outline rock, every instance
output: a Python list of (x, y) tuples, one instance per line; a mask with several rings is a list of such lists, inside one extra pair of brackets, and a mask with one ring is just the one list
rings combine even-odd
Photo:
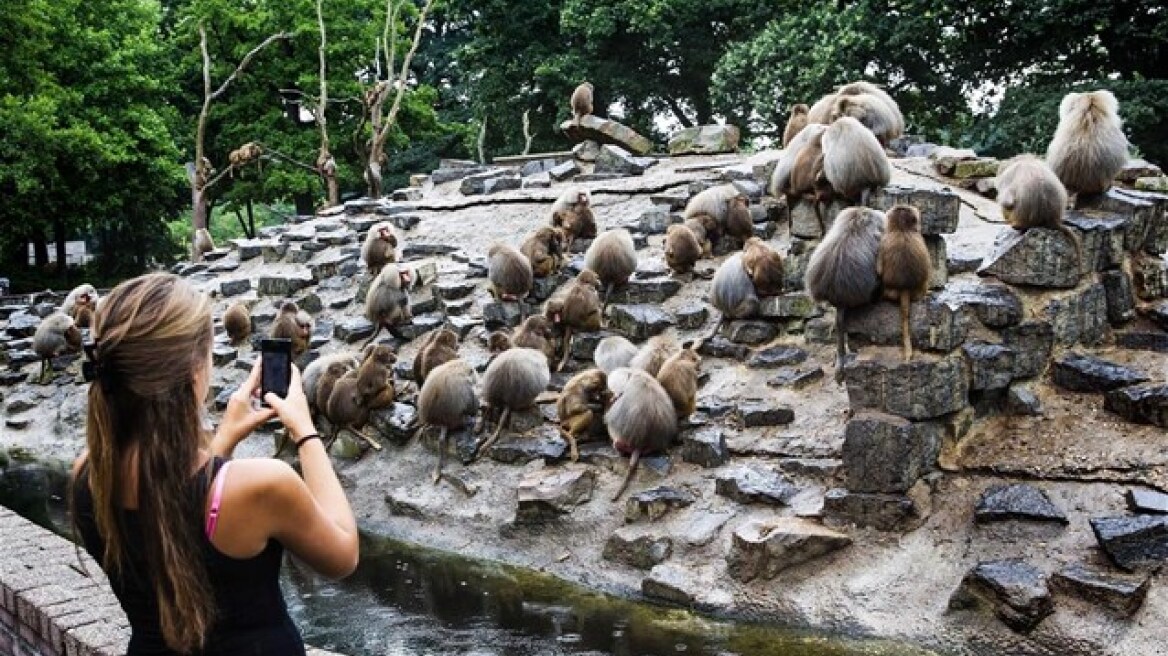
[(944, 175), (951, 175), (959, 162), (978, 159), (976, 152), (970, 149), (958, 149), (944, 146), (940, 146), (933, 150), (929, 156), (938, 172)]
[(314, 282), (319, 282), (327, 278), (331, 278), (338, 275), (342, 265), (349, 262), (355, 262), (359, 257), (355, 254), (346, 254), (338, 252), (333, 252), (319, 255), (307, 265), (308, 270), (311, 272)]
[(580, 466), (539, 469), (526, 474), (520, 482), (518, 489), (518, 504), (516, 518), (516, 523), (538, 523), (556, 518), (571, 511), (574, 507), (590, 500), (595, 486), (595, 472), (591, 469)]
[(1121, 270), (1104, 271), (1100, 276), (1106, 297), (1107, 315), (1109, 322), (1113, 325), (1120, 325), (1135, 318), (1135, 299), (1131, 280), (1125, 271)]
[(808, 239), (818, 240), (829, 230), (839, 212), (848, 207), (843, 201), (838, 199), (834, 200), (822, 209), (822, 225), (814, 203), (801, 199), (789, 207), (790, 227), (790, 232), (792, 236)]
[(348, 344), (350, 344), (367, 339), (373, 335), (375, 330), (375, 326), (365, 318), (355, 318), (346, 320), (341, 322), (334, 327), (334, 337)]
[(559, 164), (548, 170), (548, 174), (551, 179), (555, 181), (560, 182), (567, 180), (580, 174), (581, 170), (579, 166), (573, 159)]
[(954, 281), (933, 297), (937, 302), (946, 304), (952, 307), (968, 307), (982, 324), (989, 328), (998, 329), (1018, 324), (1022, 318), (1022, 302), (1016, 293), (1007, 285), (984, 282)]
[(1133, 186), (1138, 190), (1143, 191), (1163, 193), (1168, 192), (1168, 176), (1157, 176), (1141, 177), (1136, 180)]
[(675, 323), (673, 317), (658, 306), (644, 304), (642, 305), (610, 305), (607, 314), (609, 327), (623, 334), (631, 340), (640, 341), (663, 332)]
[(464, 196), (489, 194), (508, 189), (518, 189), (521, 185), (521, 177), (515, 169), (509, 168), (495, 168), (482, 172), (469, 175), (462, 178), (459, 189)]
[(1053, 288), (1070, 288), (1076, 286), (1080, 278), (1075, 245), (1068, 237), (1060, 232), (1044, 228), (1032, 228), (1023, 233), (1010, 228), (1004, 228), (995, 241), (992, 252), (985, 258), (977, 273), (983, 276), (993, 276), (1009, 284)]
[(1088, 273), (1094, 271), (1101, 271), (1120, 266), (1124, 259), (1124, 242), (1127, 219), (1116, 215), (1070, 210), (1063, 221), (1079, 234), (1083, 257), (1080, 263), (1080, 273)]
[(223, 296), (228, 297), (235, 296), (246, 292), (251, 289), (251, 283), (249, 279), (243, 278), (244, 279), (226, 280), (220, 282), (220, 291)]
[(914, 423), (899, 417), (879, 413), (863, 412), (854, 416), (846, 426), (842, 454), (846, 486), (850, 491), (876, 493), (902, 493), (907, 491), (924, 475), (935, 469), (943, 431), (938, 423)]
[(684, 129), (672, 135), (667, 143), (670, 156), (696, 154), (714, 154), (736, 152), (739, 144), (740, 132), (737, 127), (725, 124), (697, 126)]
[(795, 346), (785, 345), (778, 345), (759, 350), (753, 353), (747, 361), (747, 367), (768, 369), (800, 364), (807, 360), (808, 354), (804, 349)]
[(643, 233), (650, 235), (659, 235), (664, 234), (670, 225), (681, 222), (673, 220), (676, 215), (672, 215), (663, 208), (655, 207), (642, 213), (638, 219), (636, 225), (636, 229)]
[(288, 296), (317, 282), (309, 271), (298, 271), (293, 273), (278, 275), (260, 275), (257, 290), (260, 295), (269, 296)]
[(264, 254), (265, 248), (272, 249), (278, 247), (287, 248), (287, 244), (282, 244), (275, 240), (263, 239), (233, 239), (228, 241), (231, 247), (238, 252), (238, 257), (241, 262), (258, 257)]
[(780, 517), (767, 521), (751, 521), (739, 527), (732, 535), (731, 545), (726, 557), (728, 574), (739, 582), (747, 582), (760, 576), (765, 579), (772, 579), (782, 571), (821, 557), (850, 545), (853, 541), (847, 535), (827, 528), (806, 519), (791, 517)]
[(1054, 343), (1054, 330), (1050, 323), (1039, 321), (1030, 321), (1002, 330), (1003, 343), (1015, 352), (1015, 378), (1029, 378), (1041, 374), (1046, 368)]
[(729, 461), (730, 456), (723, 431), (718, 427), (704, 426), (691, 431), (684, 431), (681, 436), (681, 456), (684, 461), (708, 468), (717, 467)]
[(772, 505), (786, 505), (797, 492), (797, 488), (775, 470), (758, 466), (741, 466), (731, 471), (717, 473), (715, 488), (716, 494), (723, 496), (742, 504), (761, 503)]
[(671, 509), (689, 507), (697, 498), (690, 492), (676, 488), (663, 486), (640, 492), (629, 497), (625, 504), (625, 521), (630, 523), (642, 520), (655, 521), (667, 514)]
[(1064, 355), (1053, 363), (1053, 382), (1060, 387), (1071, 391), (1086, 392), (1104, 392), (1148, 381), (1148, 377), (1132, 369), (1094, 357), (1071, 352)]
[(976, 609), (982, 607), (991, 608), (999, 619), (1016, 632), (1028, 633), (1053, 612), (1054, 606), (1044, 572), (1019, 559), (980, 562), (966, 574), (959, 587), (950, 598), (949, 605), (950, 610)]
[(1090, 523), (1096, 538), (1101, 548), (1114, 563), (1125, 570), (1131, 570), (1144, 566), (1159, 567), (1168, 556), (1168, 516), (1158, 515), (1141, 515), (1133, 517), (1108, 517), (1091, 519)]
[(1108, 327), (1106, 295), (1102, 283), (1094, 282), (1071, 291), (1055, 294), (1049, 297), (1045, 310), (1053, 328), (1055, 343), (1064, 346), (1079, 344), (1094, 346), (1101, 344), (1106, 336)]
[(1168, 222), (1162, 220), (1164, 210), (1168, 205), (1168, 196), (1158, 194), (1113, 187), (1103, 194), (1086, 199), (1086, 204), (1099, 211), (1120, 214), (1126, 221), (1124, 240), (1124, 249), (1132, 252), (1141, 251), (1152, 254), (1162, 254), (1168, 247)]
[(1114, 333), (1116, 346), (1125, 349), (1150, 351), (1164, 353), (1168, 353), (1168, 333), (1156, 329), (1148, 330), (1133, 329), (1126, 331), (1118, 331)]
[(745, 359), (749, 353), (749, 349), (745, 346), (733, 342), (719, 335), (702, 341), (699, 351), (702, 355), (710, 357), (723, 358), (740, 361)]
[(1041, 416), (1043, 411), (1041, 402), (1032, 389), (1025, 385), (1015, 384), (1009, 387), (1007, 393), (1006, 409), (1009, 414), (1020, 416)]
[(1163, 330), (1168, 330), (1168, 301), (1164, 301), (1146, 308), (1143, 313)]
[[(910, 310), (909, 327), (915, 348), (946, 353), (960, 346), (969, 332), (972, 322), (970, 316), (960, 305), (938, 302), (932, 295), (919, 302), (913, 303)], [(899, 306), (890, 302), (878, 302), (847, 312), (846, 327), (850, 343), (854, 346), (873, 345), (900, 346), (902, 342)]]
[(685, 606), (693, 604), (695, 600), (693, 593), (688, 590), (692, 585), (693, 577), (685, 572), (681, 567), (673, 564), (664, 563), (654, 567), (642, 581), (641, 588), (642, 593), (645, 597)]
[(22, 311), (13, 313), (9, 316), (6, 331), (9, 336), (15, 338), (32, 337), (40, 323), (41, 318), (31, 313)]
[(678, 280), (671, 278), (659, 278), (648, 280), (631, 280), (621, 287), (614, 290), (609, 299), (609, 303), (629, 303), (633, 304), (646, 303), (661, 303), (675, 295), (682, 288), (682, 283)]
[(476, 165), (471, 167), (447, 168), (440, 168), (431, 172), (431, 179), (434, 184), (440, 184), (463, 179), (471, 175), (485, 173), (491, 170), (489, 167)]
[(395, 337), (404, 341), (411, 341), (424, 334), (442, 326), (444, 319), (443, 315), (433, 314), (414, 316), (410, 322), (395, 325), (390, 327), (390, 333)]
[(1073, 596), (1116, 613), (1122, 617), (1131, 617), (1144, 604), (1150, 584), (1150, 577), (1119, 576), (1079, 564), (1071, 564), (1054, 574), (1051, 579), (1051, 586), (1056, 593)]
[(791, 424), (794, 420), (794, 412), (792, 408), (780, 405), (776, 405), (769, 401), (755, 400), (744, 400), (738, 404), (738, 413), (744, 427), (748, 428), (764, 426), (775, 426)]
[(1069, 523), (1066, 515), (1053, 504), (1045, 492), (1031, 485), (1025, 484), (992, 485), (983, 492), (975, 511), (975, 518), (978, 523), (985, 523), (1010, 520), (1020, 520), (1046, 522)]
[(606, 560), (617, 562), (639, 569), (647, 570), (664, 561), (672, 554), (672, 540), (666, 536), (647, 534), (635, 527), (623, 527), (617, 529), (606, 542), (601, 555)]
[[(410, 260), (432, 256), (438, 256), (450, 254), (458, 250), (457, 246), (439, 243), (427, 243), (411, 241), (402, 248), (402, 256), (404, 260)], [(419, 282), (414, 284), (415, 288), (419, 284), (424, 285), (433, 281), (432, 276), (428, 281), (421, 267), (414, 271), (419, 275)]]
[(1013, 350), (1002, 345), (983, 342), (973, 342), (963, 345), (962, 350), (970, 367), (971, 376), (970, 385), (970, 390), (982, 390), (1001, 389), (1009, 386), (1013, 378), (1015, 354)]
[(454, 300), (463, 298), (473, 293), (477, 286), (472, 282), (463, 280), (461, 281), (445, 281), (434, 285), (434, 293), (439, 297), (445, 300)]
[(798, 390), (803, 389), (816, 382), (821, 381), (824, 377), (823, 369), (819, 367), (805, 368), (784, 368), (766, 382), (769, 387), (788, 387)]
[(384, 438), (398, 445), (403, 445), (409, 442), (416, 427), (411, 425), (415, 421), (417, 414), (415, 407), (402, 403), (394, 403), (391, 407), (373, 412), (370, 417), (370, 425)]
[(859, 526), (871, 527), (881, 531), (912, 530), (922, 523), (926, 514), (926, 509), (909, 495), (853, 492), (842, 488), (830, 489), (824, 496), (823, 512), (825, 516), (837, 521), (847, 522)]
[(656, 161), (652, 159), (636, 157), (627, 150), (618, 146), (610, 145), (604, 145), (601, 149), (594, 166), (594, 174), (640, 175)]
[(963, 359), (958, 353), (937, 359), (918, 357), (910, 362), (887, 363), (875, 360), (856, 360), (844, 366), (844, 375), (851, 407), (855, 409), (864, 408), (878, 410), (914, 420), (930, 419), (958, 411), (968, 404), (969, 382)]
[(1168, 428), (1168, 385), (1155, 383), (1129, 386), (1109, 392), (1105, 396), (1104, 408), (1119, 415), (1132, 422), (1153, 425)]
[(226, 366), (236, 358), (237, 354), (237, 350), (227, 345), (221, 344), (217, 344), (212, 349), (212, 357), (213, 365), (217, 367)]
[(957, 162), (953, 169), (952, 176), (959, 179), (982, 178), (988, 178), (996, 176), (999, 166), (998, 160), (991, 158), (980, 158), (972, 160), (965, 160)]
[(569, 447), (556, 428), (547, 425), (534, 436), (515, 434), (513, 426), (511, 434), (504, 436), (487, 451), (486, 455), (495, 461), (510, 464), (521, 464), (536, 460), (542, 460), (548, 463), (565, 459)]
[(1168, 296), (1168, 262), (1160, 258), (1155, 258), (1145, 255), (1131, 258), (1132, 282), (1135, 293), (1141, 300), (1152, 301)]
[(482, 306), (483, 318), (488, 329), (495, 329), (501, 327), (513, 327), (520, 324), (523, 316), (528, 316), (533, 313), (531, 308), (521, 308), (521, 304), (517, 302), (507, 302), (493, 301)]
[(6, 415), (13, 415), (33, 409), (38, 405), (38, 398), (30, 392), (19, 392), (8, 397), (5, 409)]
[(939, 290), (944, 289), (948, 281), (948, 265), (947, 244), (943, 237), (939, 236), (926, 235), (924, 238), (929, 254), (931, 266), (928, 285), (929, 289)]
[(724, 323), (721, 331), (730, 341), (740, 344), (754, 345), (772, 341), (779, 333), (779, 327), (773, 323), (767, 321), (745, 320), (735, 320)]
[(675, 316), (678, 328), (684, 330), (691, 330), (701, 328), (707, 321), (709, 317), (709, 312), (707, 308), (704, 304), (694, 303), (690, 303), (678, 308), (675, 312)]
[(592, 115), (587, 115), (580, 118), (578, 122), (571, 119), (564, 121), (559, 128), (572, 140), (578, 142), (589, 140), (604, 144), (613, 144), (637, 155), (646, 155), (652, 148), (651, 142), (631, 129), (614, 121), (608, 120)]
[(599, 154), (600, 146), (598, 142), (591, 140), (586, 140), (577, 144), (572, 150), (575, 159), (584, 162), (594, 162)]
[(1158, 491), (1139, 488), (1128, 490), (1126, 496), (1129, 508), (1133, 513), (1168, 514), (1168, 494)]
[(1145, 160), (1141, 159), (1129, 159), (1115, 179), (1126, 184), (1131, 184), (1144, 177), (1154, 177), (1162, 175), (1161, 168)]
[(762, 298), (760, 303), (759, 312), (759, 317), (781, 319), (803, 319), (822, 316), (823, 312), (807, 292), (795, 292), (776, 296)]

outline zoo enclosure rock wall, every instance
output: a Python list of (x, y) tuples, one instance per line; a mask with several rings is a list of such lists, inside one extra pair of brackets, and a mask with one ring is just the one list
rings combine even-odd
[[(0, 505), (0, 592), (0, 656), (99, 656), (124, 654), (130, 636), (128, 622), (102, 571), (89, 555), (64, 538), (25, 519)], [(327, 651), (309, 649), (308, 656), (331, 656)]]

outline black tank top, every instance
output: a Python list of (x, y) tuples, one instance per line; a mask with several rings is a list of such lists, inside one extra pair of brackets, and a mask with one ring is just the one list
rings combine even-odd
[[(250, 559), (236, 559), (220, 553), (205, 536), (201, 503), (200, 514), (188, 520), (196, 524), (201, 537), (202, 558), (215, 598), (216, 620), (210, 631), (202, 654), (232, 656), (302, 655), (306, 652), (299, 632), (289, 616), (279, 584), (279, 575), (284, 549), (277, 540), (271, 540), (260, 554)], [(127, 541), (128, 561), (119, 575), (110, 577), (111, 586), (128, 617), (133, 632), (126, 656), (179, 656), (165, 645), (161, 631), (157, 599), (153, 587), (146, 578), (146, 558), (142, 548), (142, 529), (137, 511), (126, 510), (123, 517)], [(97, 529), (88, 478), (88, 467), (83, 467), (74, 487), (74, 500), (79, 532), (86, 549), (98, 563), (102, 563), (105, 545)], [(210, 484), (225, 461), (217, 457), (213, 460), (210, 476), (204, 467), (191, 483), (199, 499), (206, 499)]]

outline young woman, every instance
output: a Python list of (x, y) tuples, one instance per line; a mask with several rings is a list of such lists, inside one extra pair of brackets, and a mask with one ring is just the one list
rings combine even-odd
[[(215, 435), (203, 429), (201, 410), (208, 395), (211, 375), (212, 318), (209, 299), (181, 279), (167, 274), (150, 274), (121, 283), (98, 305), (92, 329), (94, 340), (86, 427), (88, 450), (76, 463), (72, 498), (75, 524), (86, 548), (104, 568), (132, 626), (129, 656), (164, 654), (304, 654), (303, 643), (285, 608), (277, 577), (285, 548), (324, 576), (340, 578), (354, 571), (358, 558), (358, 535), (354, 516), (312, 422), (296, 368), (286, 399), (267, 394), (268, 409), (254, 409), (251, 400), (259, 385), (259, 361), (248, 379), (232, 396)], [(298, 447), (303, 479), (283, 462), (271, 459), (230, 460), (235, 446), (260, 425), (277, 415)]]

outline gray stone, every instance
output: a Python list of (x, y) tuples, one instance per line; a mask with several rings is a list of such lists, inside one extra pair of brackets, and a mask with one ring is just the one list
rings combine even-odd
[(592, 114), (583, 116), (578, 119), (570, 119), (560, 123), (560, 129), (574, 142), (593, 141), (602, 144), (613, 144), (638, 155), (648, 154), (652, 148), (652, 143), (647, 139), (629, 128), (614, 121), (598, 117)]
[(1107, 315), (1109, 322), (1113, 325), (1120, 325), (1135, 318), (1135, 300), (1131, 280), (1124, 270), (1113, 270), (1101, 273), (1101, 281), (1103, 285), (1106, 297)]
[(671, 135), (668, 144), (668, 151), (671, 156), (695, 154), (713, 154), (737, 152), (740, 135), (739, 129), (733, 125), (723, 124), (697, 126), (683, 129)]
[(1041, 416), (1043, 412), (1042, 404), (1035, 393), (1029, 386), (1014, 384), (1009, 387), (1007, 392), (1006, 409), (1009, 414), (1020, 416)]
[(702, 341), (699, 351), (702, 355), (710, 357), (725, 358), (735, 360), (744, 360), (749, 353), (749, 349), (743, 345), (732, 342), (724, 337), (720, 336), (716, 336)]
[(939, 146), (932, 151), (928, 156), (934, 163), (934, 165), (938, 172), (944, 175), (951, 175), (959, 162), (977, 159), (977, 153), (971, 149), (959, 149), (946, 146)]
[(887, 363), (875, 360), (856, 360), (844, 366), (844, 375), (851, 407), (855, 409), (864, 408), (878, 410), (914, 420), (930, 419), (955, 412), (967, 406), (969, 384), (968, 375), (961, 354), (951, 354), (939, 359), (917, 358), (910, 362)]
[(317, 282), (309, 271), (298, 271), (293, 273), (277, 275), (261, 275), (258, 280), (257, 290), (260, 295), (269, 296), (288, 296)]
[(794, 292), (760, 299), (759, 316), (764, 318), (787, 319), (804, 319), (821, 316), (823, 312), (810, 295), (804, 292)]
[(1025, 484), (1010, 484), (1008, 485), (992, 485), (984, 491), (975, 510), (975, 518), (978, 523), (985, 523), (1012, 520), (1019, 520), (1068, 524), (1067, 516), (1053, 504), (1045, 492), (1031, 485)]
[(581, 466), (536, 469), (525, 475), (519, 484), (516, 523), (538, 523), (557, 518), (571, 511), (574, 507), (587, 502), (591, 499), (595, 484), (595, 473), (592, 469)]
[(1006, 388), (1012, 382), (1015, 365), (1015, 354), (1013, 350), (1003, 345), (983, 342), (973, 342), (963, 345), (962, 350), (970, 367), (971, 376), (970, 383), (970, 390), (985, 390)]
[(997, 329), (1015, 325), (1021, 321), (1023, 313), (1022, 302), (1016, 293), (1006, 285), (986, 282), (955, 281), (933, 297), (937, 302), (946, 304), (952, 307), (969, 307), (977, 319), (986, 327)]
[(1065, 224), (1078, 234), (1082, 248), (1082, 259), (1080, 263), (1080, 273), (1088, 273), (1094, 271), (1102, 271), (1122, 265), (1125, 256), (1124, 243), (1127, 220), (1120, 216), (1095, 212), (1073, 210), (1068, 212), (1064, 220)]
[(1100, 547), (1115, 564), (1124, 569), (1131, 570), (1145, 566), (1158, 568), (1168, 556), (1168, 516), (1158, 515), (1140, 515), (1132, 517), (1108, 517), (1091, 519), (1090, 523)]
[(548, 425), (533, 436), (515, 434), (517, 430), (514, 425), (515, 416), (513, 413), (513, 425), (510, 431), (505, 430), (505, 435), (487, 451), (486, 455), (493, 460), (509, 464), (520, 464), (538, 460), (542, 460), (548, 463), (564, 459), (567, 455), (568, 445), (555, 428)]
[(1131, 258), (1132, 280), (1135, 294), (1141, 299), (1147, 301), (1154, 301), (1168, 296), (1168, 263), (1164, 259), (1143, 254)]
[(520, 167), (519, 173), (523, 177), (527, 177), (552, 170), (559, 164), (570, 162), (570, 159), (554, 157), (548, 158), (534, 159), (524, 162)]
[(1168, 221), (1164, 221), (1164, 213), (1168, 206), (1168, 195), (1112, 187), (1102, 195), (1087, 199), (1087, 204), (1098, 210), (1117, 213), (1125, 218), (1127, 222), (1124, 245), (1125, 249), (1132, 252), (1141, 251), (1152, 254), (1161, 254), (1168, 250)]
[(767, 380), (767, 385), (771, 387), (789, 387), (796, 390), (803, 389), (812, 384), (821, 381), (824, 377), (823, 368), (815, 366), (810, 368), (784, 368), (771, 378)]
[(635, 527), (623, 527), (617, 529), (606, 542), (601, 555), (606, 560), (621, 563), (637, 569), (647, 570), (664, 561), (672, 554), (672, 539), (666, 536), (652, 534)]
[(853, 540), (845, 534), (832, 530), (806, 519), (794, 517), (780, 517), (767, 521), (750, 521), (733, 532), (730, 548), (726, 555), (727, 570), (731, 577), (741, 582), (747, 582), (760, 576), (765, 579), (773, 579), (782, 571), (819, 558), (849, 546)]
[(1066, 354), (1053, 363), (1053, 382), (1064, 389), (1080, 392), (1104, 392), (1148, 381), (1148, 377), (1137, 371), (1101, 359), (1072, 352)]
[(1041, 374), (1046, 368), (1054, 343), (1054, 330), (1050, 323), (1038, 321), (1030, 321), (1002, 330), (1003, 343), (1015, 352), (1015, 378), (1030, 378)]
[(797, 488), (778, 472), (772, 469), (759, 466), (741, 466), (733, 470), (718, 473), (715, 482), (715, 493), (743, 504), (760, 503), (779, 506), (786, 505), (797, 492)]
[(1079, 344), (1094, 346), (1102, 343), (1106, 335), (1108, 327), (1106, 294), (1102, 283), (1094, 282), (1071, 291), (1050, 296), (1044, 311), (1053, 326), (1055, 343), (1064, 346)]
[[(433, 256), (447, 255), (456, 251), (458, 247), (450, 244), (414, 242), (412, 241), (402, 248), (403, 259), (408, 260)], [(420, 284), (427, 284), (427, 281), (422, 280)]]
[(950, 610), (978, 609), (982, 608), (991, 609), (1000, 620), (1016, 632), (1028, 633), (1054, 611), (1054, 604), (1047, 584), (1046, 575), (1040, 570), (1019, 559), (987, 561), (979, 563), (967, 573), (959, 587), (950, 598), (949, 605)]
[[(355, 233), (346, 229), (327, 232), (317, 232), (314, 239), (318, 243), (330, 246), (342, 246), (354, 243), (355, 239)], [(265, 261), (279, 261), (277, 260), (269, 260), (266, 248), (265, 250)]]
[(680, 223), (680, 216), (671, 214), (663, 208), (659, 207), (655, 207), (642, 213), (635, 224), (635, 229), (648, 235), (660, 235), (665, 234), (669, 226), (675, 223)]
[[(919, 349), (946, 353), (956, 348), (966, 339), (972, 323), (969, 313), (961, 306), (938, 301), (936, 297), (930, 296), (910, 306), (909, 327), (914, 346)], [(877, 302), (847, 312), (846, 327), (850, 344), (854, 346), (875, 345), (900, 346), (902, 342), (899, 305), (889, 302)]]
[(737, 320), (724, 323), (721, 332), (732, 342), (741, 344), (754, 345), (765, 343), (770, 341), (779, 335), (780, 329), (776, 324), (766, 321), (744, 320)]
[(29, 312), (17, 312), (9, 315), (6, 331), (8, 335), (15, 338), (32, 337), (41, 321), (41, 318)]
[(489, 194), (508, 189), (518, 189), (521, 185), (521, 177), (515, 169), (507, 168), (496, 168), (479, 173), (475, 173), (462, 178), (459, 189), (462, 194), (467, 196)]
[(316, 282), (339, 275), (341, 266), (349, 262), (355, 262), (359, 257), (355, 254), (345, 254), (338, 252), (332, 252), (319, 255), (310, 262), (307, 266), (308, 270), (312, 273), (313, 279)]
[(219, 343), (212, 348), (212, 359), (214, 366), (221, 367), (227, 365), (235, 359), (237, 355), (237, 349)]
[(394, 190), (391, 195), (391, 196), (394, 201), (406, 201), (410, 202), (422, 200), (424, 194), (422, 189), (413, 187)]
[(277, 241), (264, 239), (234, 239), (229, 241), (230, 246), (237, 251), (239, 260), (244, 261), (259, 257), (264, 253), (265, 246), (269, 248), (279, 246), (286, 248), (286, 244), (281, 244)]
[(645, 158), (636, 157), (628, 151), (618, 146), (610, 145), (604, 145), (601, 149), (594, 166), (594, 174), (613, 174), (621, 176), (642, 175), (654, 160), (649, 160)]
[(1156, 383), (1129, 386), (1109, 392), (1105, 396), (1104, 408), (1133, 422), (1153, 425), (1168, 428), (1168, 385)]
[(816, 240), (820, 239), (831, 226), (836, 216), (847, 207), (844, 201), (837, 199), (821, 209), (822, 215), (822, 224), (815, 204), (804, 199), (800, 199), (794, 205), (789, 207), (790, 227), (790, 234), (795, 237)]
[(1056, 593), (1073, 596), (1113, 612), (1122, 617), (1131, 617), (1144, 604), (1150, 584), (1150, 578), (1141, 576), (1122, 576), (1102, 571), (1080, 564), (1072, 564), (1053, 574), (1050, 585)]
[(643, 520), (656, 521), (674, 509), (687, 507), (694, 503), (696, 497), (688, 491), (671, 487), (662, 486), (640, 492), (629, 497), (625, 504), (625, 522), (637, 522)]
[(606, 331), (595, 331), (597, 332), (576, 333), (573, 335), (572, 346), (572, 357), (581, 360), (592, 360), (596, 348), (600, 341), (607, 337), (618, 335), (614, 332)]
[(633, 304), (648, 303), (661, 303), (675, 295), (682, 287), (681, 281), (667, 277), (647, 280), (631, 280), (619, 288), (615, 289), (608, 299), (610, 303), (629, 303)]
[(707, 468), (717, 467), (729, 461), (730, 456), (722, 429), (714, 426), (703, 426), (693, 430), (683, 432), (681, 436), (681, 446), (680, 453), (683, 460)]
[(550, 188), (552, 181), (549, 174), (545, 172), (526, 177), (523, 178), (521, 188), (526, 189), (541, 189)]
[(993, 276), (1009, 284), (1051, 288), (1070, 288), (1076, 286), (1080, 277), (1075, 244), (1070, 238), (1060, 232), (1044, 228), (1032, 228), (1024, 232), (1019, 232), (1011, 228), (1004, 228), (995, 241), (992, 252), (984, 260), (977, 273), (984, 276)]
[(926, 236), (955, 233), (957, 229), (961, 202), (957, 194), (948, 189), (931, 189), (892, 184), (879, 189), (871, 196), (869, 206), (884, 211), (898, 204), (906, 204), (917, 208), (921, 215), (921, 233)]
[(38, 404), (38, 399), (30, 392), (21, 392), (9, 396), (5, 408), (6, 414), (11, 415), (17, 414), (35, 408)]
[(251, 283), (249, 279), (243, 278), (244, 279), (226, 280), (221, 281), (220, 286), (220, 291), (222, 295), (227, 297), (234, 296), (247, 292), (251, 289)]
[(391, 334), (399, 339), (407, 341), (413, 340), (425, 333), (440, 327), (444, 322), (444, 317), (436, 314), (427, 314), (429, 315), (416, 316), (408, 323), (397, 324), (389, 328)]
[(613, 329), (623, 334), (634, 341), (640, 341), (663, 332), (675, 323), (673, 317), (658, 306), (643, 304), (639, 305), (610, 305), (607, 311), (608, 325)]
[(1126, 496), (1129, 509), (1134, 513), (1168, 514), (1168, 494), (1154, 490), (1137, 488), (1128, 490)]
[(431, 179), (435, 185), (463, 179), (471, 175), (486, 173), (490, 171), (490, 167), (480, 166), (457, 168), (440, 168), (431, 172)]
[(853, 492), (845, 489), (837, 488), (828, 491), (824, 497), (823, 512), (825, 516), (837, 521), (847, 522), (859, 526), (871, 527), (881, 531), (912, 530), (921, 524), (926, 516), (923, 508), (908, 495)]
[[(394, 403), (391, 407), (373, 412), (370, 417), (370, 425), (384, 438), (398, 445), (403, 445), (409, 442), (416, 427), (412, 425), (418, 415), (414, 406), (401, 403)], [(412, 378), (412, 369), (410, 374)]]
[(700, 328), (706, 323), (709, 317), (709, 313), (708, 309), (704, 304), (696, 303), (689, 303), (676, 310), (675, 315), (677, 327), (683, 330), (691, 330)]
[(482, 306), (483, 318), (488, 328), (493, 329), (501, 327), (515, 327), (522, 321), (522, 317), (532, 314), (531, 310), (521, 306), (520, 302), (505, 302), (493, 301)]
[(549, 177), (557, 182), (561, 182), (581, 174), (581, 170), (578, 164), (573, 160), (561, 163), (548, 170)]
[(777, 345), (762, 349), (754, 352), (747, 361), (747, 367), (769, 369), (801, 364), (807, 359), (808, 353), (803, 349), (795, 346), (785, 345)]
[(641, 586), (641, 592), (646, 597), (684, 606), (695, 604), (694, 594), (690, 590), (693, 584), (693, 576), (687, 573), (679, 566), (668, 563), (663, 563), (654, 567), (642, 581)]
[(939, 423), (914, 423), (899, 417), (881, 413), (863, 412), (854, 416), (846, 426), (842, 454), (846, 486), (850, 491), (873, 493), (902, 493), (907, 491), (924, 475), (935, 469), (943, 431)]
[(996, 176), (999, 166), (998, 160), (991, 158), (980, 158), (973, 160), (966, 160), (957, 162), (952, 172), (952, 176), (959, 179), (984, 178), (990, 178)]
[(1142, 159), (1129, 159), (1115, 179), (1128, 184), (1134, 183), (1138, 178), (1159, 176), (1163, 174), (1160, 168), (1154, 164)]
[(1162, 353), (1168, 353), (1168, 334), (1163, 331), (1154, 329), (1137, 329), (1123, 331), (1116, 331), (1114, 334), (1116, 346), (1125, 349), (1150, 351)]
[(1168, 301), (1164, 301), (1147, 307), (1144, 309), (1143, 313), (1163, 330), (1168, 330)]
[(355, 318), (343, 321), (337, 324), (334, 328), (334, 337), (346, 343), (350, 344), (367, 339), (373, 335), (375, 330), (375, 326), (365, 318)]
[(923, 237), (929, 253), (931, 267), (928, 285), (929, 289), (937, 290), (944, 289), (948, 281), (949, 274), (948, 265), (947, 244), (942, 236), (927, 235)]
[(955, 275), (975, 272), (980, 266), (983, 259), (981, 253), (960, 252), (958, 253), (947, 253), (946, 267), (948, 274)]
[(572, 152), (576, 160), (586, 162), (594, 162), (599, 154), (600, 146), (598, 142), (589, 139), (581, 142), (572, 148)]
[(744, 400), (738, 403), (738, 414), (744, 427), (748, 428), (764, 426), (772, 426), (787, 425), (794, 421), (794, 412), (792, 408), (760, 400)]

